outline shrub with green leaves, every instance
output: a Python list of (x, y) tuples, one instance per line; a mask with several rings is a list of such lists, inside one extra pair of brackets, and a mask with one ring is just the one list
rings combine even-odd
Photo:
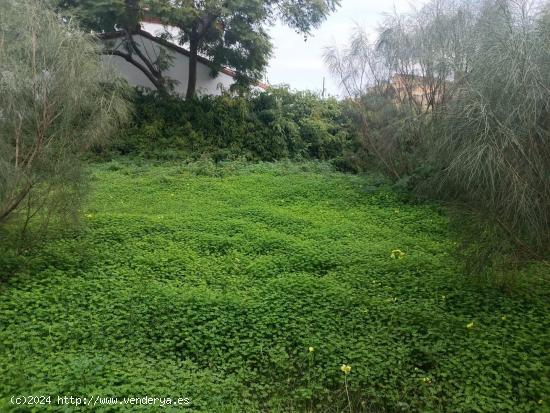
[[(530, 257), (550, 256), (550, 41), (550, 25), (536, 9), (530, 10), (527, 2), (504, 2), (495, 10), (489, 7), (483, 8), (477, 23), (478, 40), (472, 47), (471, 67), (465, 79), (456, 84), (453, 98), (446, 109), (434, 122), (432, 139), (428, 142), (436, 168), (441, 171), (429, 182), (436, 195), (461, 203), (482, 212), (487, 221), (498, 226), (505, 237), (511, 240)], [(550, 14), (550, 4), (546, 10)]]
[(360, 28), (354, 33), (346, 49), (328, 48), (325, 58), (328, 66), (349, 97), (352, 118), (362, 134), (364, 145), (357, 148), (355, 158), (363, 159), (374, 158), (378, 167), (394, 179), (400, 187), (412, 190), (419, 196), (446, 201), (461, 210), (459, 220), (468, 241), (473, 242), (466, 250), (476, 251), (471, 257), (471, 268), (480, 273), (504, 268), (531, 260), (547, 260), (550, 255), (550, 29), (550, 5), (546, 2), (523, 0), (433, 0), (411, 13), (398, 13), (386, 17), (375, 43)]
[(232, 97), (225, 95), (217, 97), (207, 96), (190, 100), (137, 92), (135, 100), (136, 111), (133, 126), (122, 133), (119, 140), (112, 148), (118, 153), (139, 155), (156, 158), (179, 158), (208, 156), (217, 161), (240, 157), (256, 160), (274, 160), (286, 158), (317, 159), (325, 160), (339, 158), (355, 138), (353, 130), (344, 114), (342, 105), (335, 99), (320, 99), (317, 95), (307, 92), (292, 92), (285, 88), (274, 88), (267, 92), (244, 97)]
[(44, 2), (27, 0), (7, 0), (2, 2), (0, 17), (0, 224), (5, 222), (12, 213), (25, 207), (25, 218), (27, 222), (37, 214), (54, 215), (74, 213), (85, 187), (80, 159), (93, 143), (105, 139), (116, 125), (126, 117), (127, 105), (101, 63), (97, 48), (89, 36), (81, 32), (70, 22), (63, 22), (52, 12), (44, 8)]

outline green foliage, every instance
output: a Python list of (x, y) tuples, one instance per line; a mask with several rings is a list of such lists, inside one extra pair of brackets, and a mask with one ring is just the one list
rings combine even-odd
[(160, 16), (165, 23), (180, 29), (176, 39), (182, 44), (188, 44), (191, 53), (187, 99), (191, 98), (195, 95), (196, 69), (196, 57), (199, 53), (210, 58), (216, 67), (227, 66), (237, 70), (237, 88), (241, 87), (260, 80), (268, 63), (272, 48), (271, 39), (264, 27), (278, 18), (297, 31), (306, 34), (314, 27), (318, 26), (339, 4), (339, 0), (227, 0), (222, 2), (218, 0), (204, 0), (199, 2), (184, 0), (149, 0), (148, 3), (153, 14)]
[[(94, 166), (96, 193), (82, 213), (87, 229), (83, 232), (63, 230), (26, 260), (27, 266), (3, 281), (0, 296), (0, 410), (7, 413), (23, 410), (9, 403), (10, 394), (190, 397), (192, 405), (187, 411), (208, 412), (327, 412), (348, 410), (341, 364), (352, 366), (346, 379), (353, 412), (543, 412), (549, 400), (549, 312), (547, 287), (531, 294), (508, 296), (482, 286), (465, 285), (451, 253), (456, 243), (445, 218), (434, 205), (407, 205), (379, 179), (333, 173), (326, 163), (224, 163), (218, 166), (206, 161), (171, 165), (122, 160)], [(125, 406), (112, 406), (90, 411), (129, 411)], [(48, 405), (39, 411), (62, 410)], [(137, 406), (131, 411), (153, 411)]]
[[(100, 33), (123, 29), (129, 36), (124, 45), (125, 51), (107, 48), (104, 53), (118, 55), (135, 64), (161, 92), (169, 91), (171, 87), (170, 82), (161, 74), (172, 62), (164, 59), (159, 63), (150, 60), (131, 39), (131, 34), (139, 32), (141, 19), (145, 13), (162, 18), (165, 24), (180, 29), (173, 40), (188, 45), (190, 53), (187, 99), (195, 96), (197, 60), (199, 54), (207, 57), (213, 62), (213, 70), (216, 71), (225, 65), (237, 71), (237, 89), (246, 89), (250, 84), (260, 80), (267, 65), (272, 49), (271, 39), (264, 27), (279, 19), (295, 30), (306, 35), (339, 6), (340, 0), (227, 0), (223, 1), (215, 0), (192, 1), (186, 0), (47, 0), (55, 9), (66, 16), (75, 17), (83, 27)], [(158, 36), (164, 38), (171, 35), (164, 33)], [(134, 59), (133, 54), (139, 55), (139, 59)]]
[(463, 209), (460, 223), (475, 216), (473, 225), (462, 225), (466, 238), (473, 241), (470, 267), (482, 273), (489, 267), (501, 270), (503, 256), (508, 255), (507, 261), (547, 260), (550, 255), (550, 102), (550, 27), (548, 18), (550, 8), (547, 3), (536, 5), (528, 0), (448, 1), (433, 0), (413, 13), (390, 16), (384, 21), (377, 44), (370, 43), (362, 29), (354, 34), (347, 49), (329, 48), (324, 59), (350, 97), (351, 114), (362, 137), (363, 146), (356, 149), (358, 159), (373, 159), (379, 167), (394, 179), (398, 187), (412, 189), (416, 196), (444, 201)]
[(187, 98), (194, 97), (196, 77), (193, 73), (196, 68), (196, 63), (194, 59), (200, 53), (210, 59), (218, 70), (225, 65), (236, 70), (238, 74), (237, 80), (240, 85), (260, 80), (271, 54), (272, 45), (268, 34), (262, 25), (268, 20), (269, 4), (261, 0), (242, 1), (238, 0), (230, 0), (223, 3), (217, 0), (207, 0), (200, 2), (161, 0), (155, 0), (151, 8), (154, 12), (162, 17), (164, 22), (180, 29), (177, 39), (182, 44), (188, 44), (191, 54)]
[(52, 6), (54, 10), (68, 16), (76, 18), (84, 28), (98, 32), (110, 32), (114, 31), (116, 27), (127, 29), (133, 29), (139, 24), (142, 13), (140, 4), (140, 0), (44, 0)]
[(434, 134), (429, 141), (436, 168), (442, 171), (430, 183), (438, 196), (463, 203), (479, 210), (508, 233), (508, 238), (520, 240), (520, 246), (550, 257), (550, 47), (546, 37), (550, 30), (538, 14), (527, 15), (513, 3), (503, 2), (501, 10), (484, 9), (479, 19), (478, 42), (467, 78), (455, 86), (455, 97), (449, 102), (447, 110), (435, 119)]
[[(172, 91), (175, 83), (173, 79), (164, 76), (164, 72), (172, 65), (173, 57), (164, 48), (160, 48), (159, 53), (152, 56), (139, 43), (134, 40), (134, 35), (142, 34), (141, 23), (145, 10), (141, 0), (46, 0), (55, 11), (65, 20), (76, 22), (86, 31), (91, 31), (96, 34), (102, 46), (97, 53), (121, 57), (144, 74), (159, 92), (166, 93)], [(116, 41), (108, 40), (110, 34), (116, 31), (121, 35)], [(159, 35), (159, 41), (163, 41), (165, 36)]]
[(283, 88), (247, 97), (231, 97), (226, 95), (218, 97), (207, 96), (190, 100), (183, 100), (178, 98), (138, 93), (135, 102), (136, 109), (133, 126), (123, 132), (113, 147), (116, 152), (164, 159), (209, 156), (216, 161), (241, 157), (257, 160), (273, 160), (285, 158), (298, 158), (327, 160), (339, 158), (356, 138), (353, 130), (344, 114), (342, 105), (334, 99), (323, 100), (311, 93), (305, 92), (294, 93)]
[(47, 215), (45, 222), (53, 215), (69, 215), (75, 211), (85, 188), (80, 159), (92, 144), (105, 140), (113, 130), (127, 116), (127, 105), (108, 70), (101, 64), (96, 46), (87, 35), (81, 32), (72, 24), (65, 24), (52, 12), (43, 8), (42, 2), (9, 0), (2, 3), (0, 43), (0, 223), (4, 223), (11, 214), (25, 207), (26, 222), (39, 214)]

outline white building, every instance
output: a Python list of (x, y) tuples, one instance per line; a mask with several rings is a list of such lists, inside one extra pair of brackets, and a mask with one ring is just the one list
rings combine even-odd
[[(175, 28), (166, 28), (159, 23), (145, 22), (142, 26), (142, 33), (133, 35), (134, 41), (148, 60), (153, 61), (158, 58), (161, 48), (173, 58), (170, 67), (162, 73), (165, 78), (175, 81), (174, 92), (185, 97), (187, 89), (189, 66), (189, 51), (169, 41), (159, 39), (156, 35), (163, 32), (173, 32)], [(198, 55), (196, 91), (197, 95), (220, 95), (224, 90), (228, 91), (230, 87), (235, 81), (235, 72), (227, 68), (222, 68), (216, 77), (212, 77), (212, 65), (210, 60)], [(140, 69), (120, 56), (103, 56), (104, 61), (112, 64), (117, 72), (133, 86), (139, 86), (155, 90), (154, 85)], [(122, 51), (126, 52), (122, 44), (124, 31), (110, 33), (104, 36), (104, 41), (109, 43), (108, 47), (114, 49), (118, 48)], [(257, 90), (265, 90), (268, 86), (258, 83)], [(138, 56), (133, 55), (134, 59), (142, 63)]]

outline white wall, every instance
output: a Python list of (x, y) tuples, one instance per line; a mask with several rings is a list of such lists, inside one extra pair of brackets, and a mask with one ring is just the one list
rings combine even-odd
[[(174, 91), (178, 94), (185, 96), (187, 88), (189, 61), (188, 57), (172, 49), (162, 46), (155, 42), (143, 36), (138, 35), (134, 35), (134, 40), (144, 54), (153, 61), (157, 58), (161, 46), (173, 59), (171, 66), (163, 73), (165, 77), (176, 81)], [(198, 95), (220, 95), (223, 90), (229, 90), (229, 88), (235, 81), (233, 77), (221, 72), (214, 78), (210, 77), (211, 68), (204, 64), (199, 62), (197, 65), (197, 86), (196, 90)], [(111, 63), (117, 72), (128, 81), (130, 85), (146, 87), (155, 90), (154, 86), (144, 74), (137, 68), (123, 58), (118, 56), (104, 56), (103, 58), (106, 63)], [(107, 40), (110, 48), (114, 43), (115, 46), (120, 45), (121, 39)], [(120, 50), (125, 53), (126, 51), (121, 45)], [(135, 60), (140, 59), (134, 55)]]

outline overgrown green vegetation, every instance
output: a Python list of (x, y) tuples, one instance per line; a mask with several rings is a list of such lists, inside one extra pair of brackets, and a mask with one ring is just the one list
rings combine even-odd
[(216, 161), (240, 158), (269, 161), (288, 158), (331, 160), (343, 168), (356, 170), (357, 166), (350, 161), (356, 152), (357, 138), (352, 122), (347, 115), (345, 105), (335, 99), (321, 99), (311, 92), (292, 92), (285, 88), (272, 88), (269, 92), (243, 97), (231, 97), (227, 95), (215, 97), (207, 96), (187, 101), (177, 97), (169, 97), (152, 94), (137, 93), (134, 101), (136, 110), (132, 127), (122, 132), (120, 138), (114, 141), (110, 149), (116, 153), (160, 159), (179, 159), (207, 157)]
[[(26, 265), (0, 283), (0, 412), (29, 411), (9, 404), (10, 394), (191, 397), (190, 411), (215, 412), (345, 412), (437, 412), (547, 412), (550, 360), (548, 282), (529, 294), (511, 296), (465, 281), (452, 254), (456, 241), (445, 216), (435, 205), (408, 205), (387, 187), (383, 179), (334, 173), (326, 163), (224, 164), (197, 162), (182, 166), (120, 161), (93, 166), (95, 193), (82, 212), (83, 230), (62, 230), (36, 251), (18, 258)], [(345, 394), (343, 364), (352, 366), (346, 379), (351, 402)], [(16, 264), (1, 253), (0, 268), (6, 269)], [(113, 406), (89, 411), (129, 411), (127, 407)], [(157, 411), (148, 406), (140, 411)]]
[(0, 225), (9, 219), (14, 212), (24, 209), (23, 228), (34, 218), (40, 217), (43, 223), (47, 223), (52, 217), (69, 216), (76, 210), (86, 186), (82, 173), (81, 155), (88, 152), (91, 145), (104, 140), (127, 116), (127, 105), (110, 71), (101, 64), (95, 44), (90, 37), (70, 22), (64, 23), (52, 12), (44, 8), (42, 2), (31, 0), (7, 0), (2, 2), (0, 16)]
[[(350, 96), (344, 102), (277, 87), (265, 93), (183, 99), (168, 95), (162, 72), (169, 62), (160, 60), (147, 68), (161, 94), (136, 92), (134, 122), (111, 145), (94, 147), (96, 164), (90, 164), (93, 190), (84, 204), (79, 203), (88, 189), (82, 157), (126, 116), (126, 103), (99, 65), (98, 50), (72, 23), (40, 8), (42, 2), (8, 0), (0, 15), (0, 363), (0, 412), (80, 411), (73, 406), (60, 406), (57, 397), (70, 396), (107, 404), (85, 407), (89, 411), (302, 412), (548, 412), (550, 385), (550, 294), (548, 273), (549, 143), (549, 8), (529, 10), (527, 0), (435, 1), (413, 14), (388, 18), (376, 46), (358, 31), (346, 50), (327, 50), (327, 62)], [(235, 34), (252, 25), (260, 42), (268, 38), (260, 25), (277, 16), (305, 34), (340, 3), (336, 0), (280, 0), (250, 3), (237, 1), (229, 9), (216, 2), (158, 2), (186, 15), (178, 24), (196, 57), (200, 48), (218, 64), (231, 63), (247, 81), (259, 77), (270, 47), (257, 50), (253, 40), (229, 59), (221, 55), (240, 44)], [(131, 36), (141, 15), (141, 0), (110, 2), (48, 2), (92, 18), (89, 24), (110, 27), (115, 20)], [(184, 407), (128, 406), (122, 397), (189, 398), (192, 404)], [(449, 211), (434, 203), (411, 202), (411, 191), (426, 198), (450, 201), (460, 216), (460, 229), (453, 226)], [(12, 396), (51, 396), (50, 403), (36, 407), (13, 404)], [(65, 226), (62, 218), (71, 214), (80, 225)], [(129, 35), (126, 52), (140, 55)], [(465, 278), (472, 269), (490, 277)], [(44, 234), (37, 216), (52, 225)]]
[(487, 0), (476, 2), (468, 0), (432, 0), (413, 13), (388, 16), (382, 25), (378, 39), (369, 39), (361, 29), (356, 32), (345, 49), (331, 48), (325, 53), (326, 62), (354, 104), (356, 123), (360, 128), (367, 151), (387, 174), (421, 196), (445, 201), (459, 208), (461, 221), (473, 221), (473, 225), (465, 231), (466, 237), (475, 241), (472, 249), (484, 251), (472, 256), (470, 261), (480, 274), (488, 268), (500, 272), (502, 268), (535, 259), (547, 261), (550, 254), (550, 46), (549, 3), (524, 0)]

